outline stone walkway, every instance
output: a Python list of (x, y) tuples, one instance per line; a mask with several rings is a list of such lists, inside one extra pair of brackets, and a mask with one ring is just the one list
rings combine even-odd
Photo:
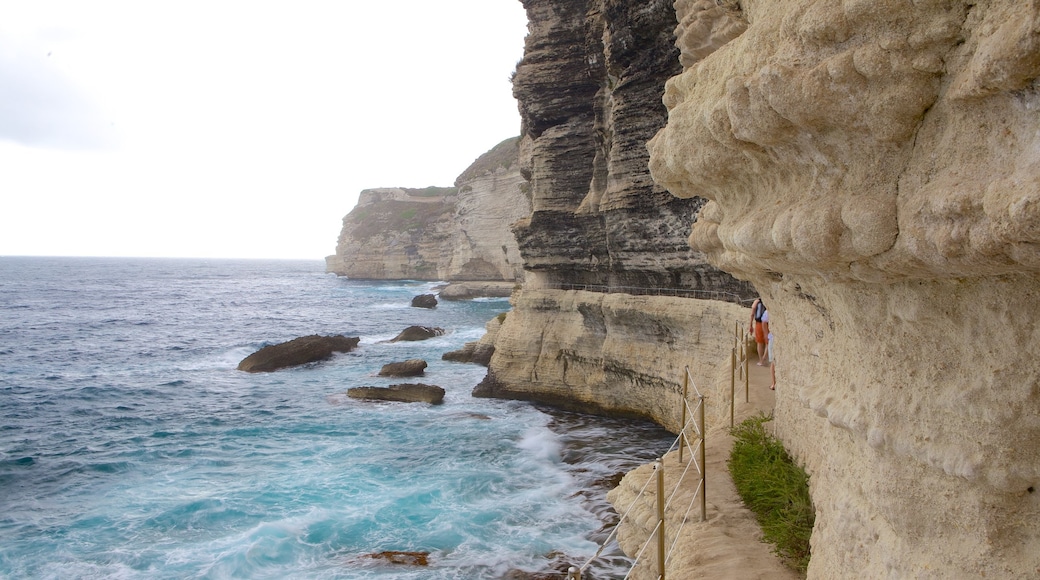
[[(762, 542), (762, 531), (754, 515), (744, 505), (734, 486), (726, 464), (733, 442), (728, 423), (710, 429), (705, 450), (707, 461), (707, 521), (685, 526), (669, 566), (670, 578), (702, 578), (742, 580), (757, 579), (798, 579), (801, 575), (787, 567), (773, 553), (772, 545)], [(735, 424), (761, 412), (772, 413), (775, 392), (769, 389), (770, 382), (769, 367), (756, 366), (754, 356), (750, 364), (748, 398), (750, 402), (744, 403), (743, 389), (738, 387), (734, 417)]]
[[(681, 510), (670, 510), (666, 517), (666, 529), (682, 529), (668, 562), (665, 578), (681, 580), (696, 578), (710, 578), (714, 580), (799, 579), (801, 575), (783, 565), (773, 553), (772, 546), (761, 541), (761, 530), (753, 514), (744, 507), (730, 478), (727, 462), (733, 442), (727, 414), (724, 424), (709, 427), (706, 442), (707, 471), (706, 486), (706, 521), (700, 522), (699, 500), (683, 526)], [(743, 384), (738, 385), (734, 413), (735, 424), (760, 412), (771, 413), (775, 399), (769, 387), (771, 381), (768, 367), (758, 367), (753, 356), (749, 374), (749, 402), (745, 403)], [(665, 487), (672, 489), (686, 465), (678, 462), (678, 451), (664, 456)], [(672, 500), (675, 505), (685, 506), (693, 501), (699, 482), (694, 478), (687, 478)], [(638, 566), (629, 577), (635, 580), (657, 578), (656, 563), (648, 562), (649, 566)], [(652, 464), (640, 468), (628, 476), (640, 484), (653, 474)]]

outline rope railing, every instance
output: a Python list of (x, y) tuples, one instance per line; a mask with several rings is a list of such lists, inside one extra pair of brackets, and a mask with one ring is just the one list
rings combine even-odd
[[(685, 466), (667, 498), (664, 491), (665, 473), (665, 456), (661, 456), (654, 465), (654, 474), (648, 477), (600, 548), (580, 569), (571, 568), (567, 575), (567, 580), (581, 580), (581, 576), (602, 553), (604, 548), (613, 541), (622, 525), (627, 522), (633, 507), (641, 503), (651, 482), (656, 481), (657, 523), (633, 559), (631, 568), (625, 578), (627, 579), (641, 562), (644, 555), (652, 543), (657, 545), (657, 580), (665, 580), (666, 565), (675, 550), (684, 527), (699, 498), (701, 505), (701, 523), (707, 519), (707, 471), (705, 449), (704, 397), (698, 388), (688, 366), (684, 370), (682, 384), (682, 416), (678, 435), (666, 454), (678, 449), (679, 465)], [(750, 402), (750, 367), (751, 353), (746, 336), (747, 332), (743, 322), (736, 321), (733, 330), (733, 344), (730, 353), (730, 402), (729, 422), (731, 428), (734, 421), (737, 379), (744, 379), (744, 402)], [(700, 478), (676, 530), (666, 530), (665, 513), (669, 511), (683, 484), (694, 469)], [(555, 287), (575, 290), (589, 288), (582, 285), (561, 285)], [(688, 450), (692, 456), (690, 462), (684, 462), (683, 453)], [(670, 546), (665, 542), (669, 534), (673, 538)], [(691, 293), (706, 292), (691, 289)], [(692, 407), (691, 398), (697, 399)], [(623, 287), (612, 287), (617, 291)]]
[(748, 301), (738, 294), (726, 291), (659, 287), (645, 287), (591, 284), (557, 283), (548, 283), (539, 287), (550, 289), (573, 290), (607, 293), (623, 293), (635, 295), (670, 296), (678, 297), (697, 298), (730, 302), (741, 304)]
[(731, 355), (730, 396), (730, 428), (734, 427), (736, 391), (736, 383), (738, 379), (743, 380), (745, 392), (745, 403), (749, 403), (749, 377), (750, 369), (749, 364), (750, 354), (745, 337), (744, 325), (740, 321), (736, 321)]
[[(699, 392), (687, 365), (684, 371), (682, 402), (682, 423), (678, 434), (666, 454), (678, 449), (678, 462), (685, 465), (678, 479), (666, 497), (664, 487), (664, 459), (663, 455), (654, 465), (654, 476), (648, 477), (600, 548), (579, 568), (569, 568), (567, 580), (581, 580), (584, 572), (596, 560), (615, 537), (622, 524), (627, 522), (633, 509), (646, 495), (651, 482), (656, 482), (655, 502), (657, 514), (657, 524), (637, 553), (626, 579), (638, 565), (649, 546), (657, 544), (658, 580), (664, 580), (666, 566), (697, 499), (701, 499), (701, 521), (706, 521), (706, 478), (704, 396)], [(687, 481), (692, 470), (700, 476), (677, 530), (665, 530), (665, 514)], [(689, 392), (691, 385), (698, 403), (691, 409)], [(689, 447), (690, 461), (684, 461), (682, 452)], [(668, 547), (666, 539), (670, 534), (673, 542)], [(695, 442), (699, 448), (699, 454), (694, 452)]]

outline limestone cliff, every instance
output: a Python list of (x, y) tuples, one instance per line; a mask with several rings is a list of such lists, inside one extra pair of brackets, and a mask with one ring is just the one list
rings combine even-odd
[(652, 176), (679, 198), (709, 198), (693, 230), (690, 242), (720, 268), (752, 281), (765, 297), (778, 341), (777, 429), (784, 442), (811, 471), (811, 490), (817, 513), (809, 578), (1036, 578), (1040, 573), (1040, 333), (1040, 59), (1040, 4), (1032, 1), (775, 0), (709, 1), (677, 0), (683, 70), (667, 84), (668, 125), (650, 142)]
[[(526, 288), (513, 296), (513, 309), (498, 330), (487, 378), (476, 388), (474, 395), (534, 400), (569, 410), (646, 418), (677, 432), (681, 424), (681, 396), (685, 370), (688, 365), (697, 384), (690, 387), (715, 395), (718, 386), (728, 379), (731, 335), (724, 332), (747, 314), (744, 308), (724, 301), (580, 291)], [(713, 397), (711, 411), (716, 420), (729, 410), (722, 397)]]
[(518, 138), (512, 138), (503, 142), (479, 158), (459, 176), (452, 188), (405, 189), (401, 188), (372, 189), (363, 191), (356, 206), (344, 219), (335, 254), (326, 258), (327, 271), (353, 278), (371, 279), (482, 280), (514, 281), (521, 275), (519, 248), (509, 229), (510, 225), (530, 213), (530, 198), (521, 186), (523, 182), (518, 163)]
[(701, 254), (690, 249), (686, 240), (702, 201), (676, 198), (650, 180), (646, 142), (664, 125), (667, 113), (661, 101), (665, 79), (681, 70), (672, 32), (677, 23), (670, 2), (631, 3), (612, 0), (523, 0), (530, 21), (525, 54), (516, 71), (514, 86), (522, 117), (521, 165), (532, 195), (532, 215), (515, 226), (526, 279), (499, 334), (486, 379), (474, 390), (475, 395), (535, 400), (573, 409), (646, 417), (673, 428), (677, 427), (683, 369), (688, 363), (713, 376), (733, 320), (740, 309), (732, 304), (704, 304), (692, 297), (738, 300), (750, 296), (751, 287), (709, 265)]
[(701, 200), (676, 198), (651, 181), (646, 143), (665, 122), (666, 111), (661, 101), (664, 80), (680, 71), (672, 33), (677, 21), (669, 0), (635, 3), (614, 0), (522, 0), (530, 21), (524, 56), (515, 73), (514, 86), (522, 117), (521, 165), (532, 195), (532, 215), (514, 228), (523, 257), (528, 284), (540, 287), (580, 284), (626, 287), (747, 290), (738, 281), (708, 265), (702, 255), (690, 249), (686, 240)]

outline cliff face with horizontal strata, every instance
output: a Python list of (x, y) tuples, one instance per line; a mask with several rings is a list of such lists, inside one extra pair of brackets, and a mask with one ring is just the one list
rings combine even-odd
[(474, 390), (475, 395), (534, 400), (572, 409), (644, 417), (677, 429), (684, 366), (691, 365), (714, 379), (722, 352), (727, 352), (733, 320), (743, 317), (738, 306), (691, 299), (724, 296), (731, 300), (750, 297), (751, 287), (708, 264), (703, 255), (689, 248), (687, 239), (702, 200), (676, 198), (651, 180), (646, 143), (665, 123), (667, 113), (661, 100), (665, 80), (681, 70), (672, 32), (677, 24), (670, 0), (635, 3), (612, 0), (523, 0), (530, 21), (525, 54), (516, 71), (514, 86), (522, 117), (521, 166), (532, 194), (532, 214), (514, 227), (525, 269), (525, 283), (498, 335), (486, 379)]
[(509, 229), (510, 225), (530, 213), (530, 203), (518, 162), (518, 138), (512, 138), (501, 143), (479, 158), (458, 177), (453, 188), (406, 189), (402, 188), (371, 189), (363, 191), (356, 206), (344, 219), (335, 254), (326, 258), (327, 271), (352, 278), (371, 279), (410, 279), (466, 281), (515, 281), (521, 276), (521, 261), (516, 241)]
[(754, 282), (770, 307), (779, 358), (776, 421), (779, 436), (811, 472), (811, 490), (817, 513), (809, 577), (1030, 578), (1040, 574), (1040, 331), (1037, 306), (1040, 293), (1040, 8), (1036, 2), (755, 0), (714, 2), (678, 0), (683, 70), (667, 84), (668, 125), (650, 142), (652, 176), (679, 198), (708, 198), (689, 240), (717, 266)]
[(522, 116), (521, 165), (532, 195), (532, 215), (514, 228), (523, 257), (528, 282), (538, 285), (583, 284), (639, 287), (745, 289), (737, 281), (707, 264), (702, 255), (690, 249), (686, 240), (701, 200), (676, 198), (652, 181), (647, 168), (646, 144), (667, 119), (661, 96), (664, 80), (680, 70), (672, 35), (676, 20), (669, 0), (635, 3), (612, 0), (524, 0), (530, 22), (524, 58), (518, 65), (513, 85)]

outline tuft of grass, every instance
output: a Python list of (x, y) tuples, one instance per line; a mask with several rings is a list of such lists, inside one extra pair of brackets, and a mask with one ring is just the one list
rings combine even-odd
[(794, 462), (780, 441), (766, 431), (764, 424), (772, 420), (772, 415), (759, 414), (744, 421), (730, 431), (735, 439), (728, 464), (733, 481), (744, 503), (756, 516), (762, 528), (765, 541), (774, 545), (774, 552), (790, 567), (803, 573), (807, 570), (810, 559), (809, 539), (813, 528), (815, 513), (808, 489), (808, 474)]

